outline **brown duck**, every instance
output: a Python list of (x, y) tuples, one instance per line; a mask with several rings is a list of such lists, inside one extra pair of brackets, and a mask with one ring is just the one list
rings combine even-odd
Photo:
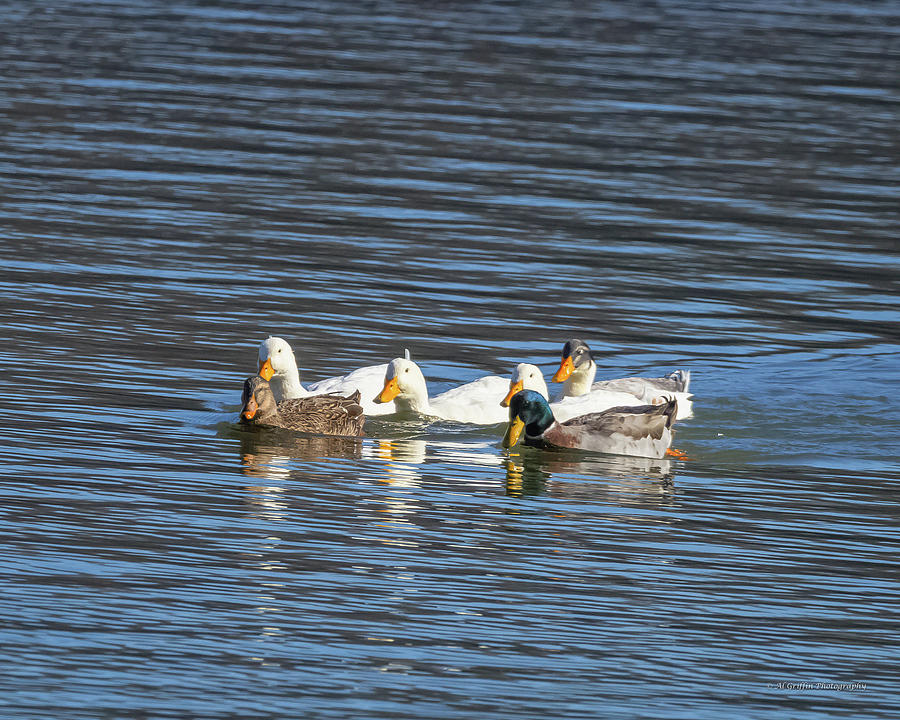
[(241, 420), (254, 425), (276, 427), (316, 434), (348, 436), (362, 436), (365, 417), (360, 402), (359, 390), (346, 397), (334, 394), (326, 394), (285, 400), (278, 404), (268, 382), (257, 375), (245, 380), (242, 399)]

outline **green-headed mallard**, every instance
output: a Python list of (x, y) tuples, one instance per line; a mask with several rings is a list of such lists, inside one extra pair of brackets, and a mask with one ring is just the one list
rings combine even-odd
[(670, 398), (664, 404), (613, 408), (572, 418), (561, 423), (556, 420), (546, 399), (535, 391), (523, 390), (512, 397), (509, 407), (509, 425), (503, 440), (503, 447), (515, 446), (524, 430), (526, 444), (538, 446), (550, 446), (645, 457), (662, 458), (667, 454), (672, 440), (671, 428), (677, 411), (677, 400)]
[[(554, 417), (561, 422), (578, 416), (601, 411), (614, 407), (634, 405), (638, 401), (633, 394), (614, 390), (596, 389), (579, 396), (563, 397), (549, 404)], [(507, 408), (512, 397), (522, 390), (533, 390), (549, 400), (549, 393), (541, 371), (537, 366), (521, 362), (514, 370), (510, 379), (508, 393), (500, 404)]]

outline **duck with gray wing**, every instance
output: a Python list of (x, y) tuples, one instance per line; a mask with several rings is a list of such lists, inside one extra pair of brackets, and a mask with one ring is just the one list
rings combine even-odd
[(275, 397), (268, 382), (261, 377), (253, 376), (244, 381), (240, 421), (254, 425), (281, 428), (309, 433), (357, 437), (362, 436), (365, 419), (364, 411), (360, 404), (360, 390), (346, 397), (326, 394), (286, 400), (276, 404)]
[(509, 425), (503, 440), (503, 446), (509, 448), (517, 443), (524, 431), (525, 444), (541, 447), (549, 446), (644, 457), (659, 458), (679, 451), (669, 451), (672, 440), (672, 427), (677, 411), (677, 400), (671, 397), (661, 404), (617, 407), (572, 418), (561, 423), (556, 420), (546, 399), (538, 392), (524, 389), (512, 397), (509, 406)]
[(678, 401), (678, 420), (692, 417), (692, 395), (689, 391), (690, 381), (690, 371), (676, 370), (662, 377), (629, 377), (594, 382), (597, 369), (591, 349), (582, 339), (570, 339), (565, 343), (559, 368), (552, 378), (552, 382), (563, 382), (563, 389), (560, 398), (581, 396), (596, 391), (629, 393), (642, 403), (659, 404), (663, 403), (667, 397), (674, 396)]

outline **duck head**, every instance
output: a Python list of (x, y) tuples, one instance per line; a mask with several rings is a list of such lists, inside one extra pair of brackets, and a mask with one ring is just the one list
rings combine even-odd
[(552, 378), (552, 382), (566, 382), (563, 394), (567, 396), (572, 395), (581, 395), (589, 391), (596, 372), (596, 366), (593, 359), (591, 350), (585, 342), (579, 339), (571, 339), (564, 344), (560, 366)]
[(398, 410), (402, 411), (407, 410), (413, 412), (425, 412), (428, 407), (427, 387), (424, 376), (417, 364), (410, 359), (408, 354), (403, 358), (396, 358), (389, 363), (385, 375), (384, 386), (381, 392), (374, 398), (374, 402), (379, 404), (394, 401)]
[(570, 339), (565, 344), (562, 353), (561, 363), (559, 368), (552, 378), (552, 382), (562, 382), (566, 380), (580, 369), (587, 369), (593, 362), (591, 351), (588, 345), (583, 341), (579, 339)]
[(502, 442), (503, 447), (509, 448), (513, 446), (519, 441), (522, 431), (525, 431), (526, 438), (533, 437), (540, 437), (543, 433), (554, 421), (553, 414), (546, 399), (540, 393), (530, 390), (522, 390), (512, 397), (509, 404), (509, 424)]
[(517, 393), (523, 390), (533, 390), (548, 398), (548, 390), (541, 371), (537, 366), (526, 363), (521, 363), (516, 366), (511, 376), (509, 387), (509, 391), (504, 399), (499, 403), (504, 407), (508, 407), (513, 396)]
[(240, 419), (255, 424), (265, 424), (267, 420), (274, 418), (278, 413), (274, 395), (268, 382), (258, 375), (246, 379), (244, 383)]
[(296, 359), (290, 346), (283, 338), (270, 336), (260, 344), (258, 354), (258, 372), (261, 377), (268, 382), (274, 377), (283, 378), (292, 373), (298, 373)]

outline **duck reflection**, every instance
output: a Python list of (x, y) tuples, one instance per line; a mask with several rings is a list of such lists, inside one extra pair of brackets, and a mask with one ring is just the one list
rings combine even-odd
[(402, 439), (378, 440), (373, 450), (363, 455), (387, 461), (385, 468), (387, 477), (384, 481), (397, 486), (419, 486), (421, 479), (421, 474), (417, 468), (430, 460), (467, 466), (487, 466), (492, 467), (498, 465), (501, 461), (492, 450), (494, 444), (485, 442), (477, 443), (440, 440)]
[[(375, 480), (391, 487), (392, 494), (372, 499), (376, 515), (376, 524), (383, 528), (398, 529), (409, 523), (409, 517), (416, 514), (422, 507), (416, 500), (416, 494), (408, 491), (421, 486), (422, 476), (417, 467), (426, 461), (427, 441), (416, 439), (385, 439), (377, 441), (371, 449), (371, 456), (385, 462), (381, 466), (383, 474), (379, 473)], [(399, 537), (390, 536), (378, 539), (386, 544), (399, 545), (418, 545), (404, 540)]]
[(293, 459), (312, 460), (327, 458), (360, 459), (363, 455), (363, 443), (361, 438), (301, 434), (295, 432), (276, 429), (263, 428), (250, 430), (239, 429), (234, 431), (240, 443), (239, 451), (241, 459), (242, 471), (245, 475), (273, 480), (284, 481), (290, 474), (289, 464)]
[(382, 460), (388, 461), (388, 465), (398, 464), (411, 465), (420, 465), (426, 461), (427, 441), (419, 439), (381, 439), (376, 441), (372, 452), (372, 456)]
[(506, 494), (513, 497), (537, 496), (545, 493), (547, 484), (551, 477), (550, 473), (542, 467), (541, 463), (533, 460), (527, 461), (523, 459), (521, 455), (511, 453), (506, 462)]
[(250, 508), (250, 515), (267, 521), (280, 522), (286, 519), (288, 504), (283, 500), (284, 488), (276, 485), (258, 485), (245, 487), (247, 493), (246, 500)]
[(522, 448), (520, 452), (510, 453), (506, 460), (506, 495), (518, 497), (534, 496), (547, 493), (572, 499), (596, 499), (604, 494), (612, 502), (619, 505), (638, 504), (669, 504), (674, 496), (674, 470), (672, 460), (620, 456), (592, 455), (575, 451)]
[(267, 484), (249, 485), (245, 488), (245, 499), (250, 517), (263, 521), (264, 534), (244, 552), (245, 559), (256, 581), (252, 589), (256, 603), (253, 609), (260, 623), (252, 660), (263, 666), (279, 664), (267, 659), (269, 643), (286, 635), (278, 621), (287, 610), (282, 600), (285, 586), (280, 580), (287, 567), (282, 560), (280, 546), (283, 541), (278, 526), (289, 519), (289, 505), (285, 498), (285, 488), (279, 483), (289, 477), (288, 464), (292, 458), (275, 451), (276, 446), (257, 446), (250, 452), (242, 447), (241, 458), (242, 469), (245, 475), (264, 480)]
[(292, 476), (297, 472), (297, 461), (316, 461), (325, 458), (356, 459), (363, 457), (363, 442), (362, 438), (314, 435), (276, 428), (263, 427), (249, 428), (230, 424), (222, 431), (226, 436), (237, 440), (241, 473), (252, 480), (243, 490), (249, 517), (260, 521), (261, 534), (256, 542), (246, 548), (243, 555), (252, 579), (251, 586), (256, 602), (253, 609), (257, 616), (259, 629), (251, 659), (261, 665), (279, 665), (268, 655), (282, 652), (271, 648), (288, 635), (282, 625), (285, 616), (292, 611), (286, 595), (285, 577), (291, 577), (286, 562), (281, 528), (291, 527), (296, 518), (297, 493), (293, 490)]
[(378, 441), (364, 454), (385, 462), (381, 467), (384, 471), (384, 475), (379, 475), (376, 480), (397, 487), (418, 487), (421, 483), (421, 474), (417, 467), (423, 464), (426, 460), (427, 444), (425, 440), (411, 439), (383, 439)]

